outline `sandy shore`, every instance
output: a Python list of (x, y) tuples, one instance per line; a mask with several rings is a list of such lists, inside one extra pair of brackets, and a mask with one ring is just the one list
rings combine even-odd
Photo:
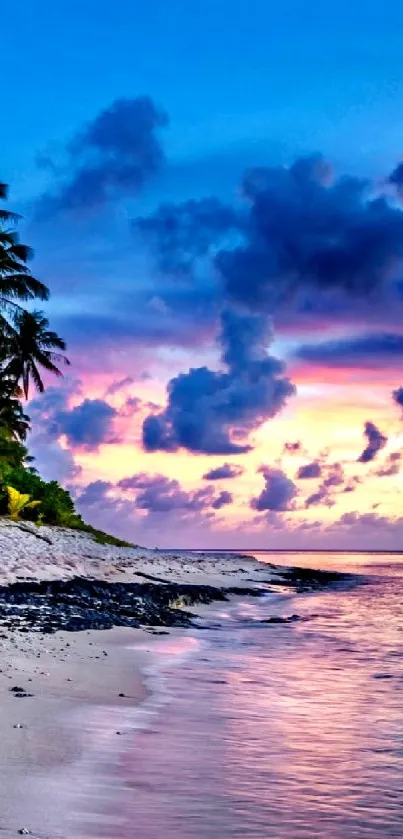
[[(0, 633), (2, 655), (0, 673), (0, 835), (9, 838), (20, 835), (25, 830), (35, 839), (66, 839), (70, 837), (108, 837), (108, 825), (102, 821), (103, 803), (112, 796), (115, 804), (120, 800), (112, 767), (119, 754), (118, 742), (121, 737), (133, 737), (138, 725), (145, 725), (155, 711), (159, 664), (168, 656), (179, 658), (191, 649), (192, 638), (179, 628), (159, 629), (156, 636), (146, 629), (120, 628), (106, 631), (58, 632), (54, 633), (9, 629), (4, 621)], [(16, 583), (43, 580), (67, 580), (78, 577), (110, 582), (149, 583), (150, 577), (157, 588), (168, 582), (224, 587), (260, 585), (274, 573), (250, 558), (236, 555), (192, 554), (153, 551), (141, 548), (128, 549), (97, 544), (89, 535), (60, 529), (15, 524), (0, 519), (0, 584), (8, 588)], [(197, 608), (199, 617), (207, 607)]]
[(16, 523), (0, 517), (0, 585), (11, 584), (23, 579), (48, 580), (65, 580), (80, 576), (89, 577), (112, 582), (143, 582), (146, 577), (159, 577), (169, 582), (203, 584), (217, 586), (242, 585), (248, 582), (257, 582), (268, 579), (268, 566), (263, 566), (251, 557), (239, 554), (202, 552), (193, 553), (153, 550), (141, 547), (123, 548), (99, 544), (87, 533), (55, 527), (37, 526), (28, 522)]
[[(119, 738), (133, 736), (138, 726), (144, 726), (155, 708), (158, 666), (167, 656), (174, 657), (184, 652), (181, 630), (174, 629), (166, 636), (153, 636), (143, 630), (121, 629), (78, 633), (59, 633), (45, 638), (31, 633), (2, 638), (2, 671), (0, 675), (0, 836), (16, 837), (22, 829), (30, 830), (33, 837), (44, 839), (105, 835), (105, 826), (94, 829), (107, 797), (119, 795), (113, 784), (113, 773), (100, 775), (119, 752)], [(21, 688), (29, 696), (20, 696), (14, 688)]]

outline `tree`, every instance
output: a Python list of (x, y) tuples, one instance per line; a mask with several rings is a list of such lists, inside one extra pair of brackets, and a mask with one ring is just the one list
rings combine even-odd
[(3, 434), (11, 439), (19, 441), (24, 441), (30, 428), (29, 418), (24, 412), (19, 398), (21, 392), (13, 380), (2, 371), (0, 371), (0, 428)]
[[(43, 283), (33, 277), (26, 263), (33, 257), (33, 250), (19, 242), (18, 234), (13, 230), (8, 229), (8, 225), (18, 223), (20, 216), (9, 211), (0, 209), (0, 316), (4, 324), (13, 319), (15, 312), (21, 310), (20, 302), (38, 299), (47, 300), (49, 296), (49, 290)], [(7, 188), (5, 184), (0, 184), (0, 199), (7, 199)]]
[(14, 323), (15, 329), (5, 341), (3, 352), (7, 354), (8, 360), (5, 367), (5, 373), (17, 385), (21, 383), (25, 398), (28, 399), (30, 379), (38, 390), (41, 394), (44, 390), (40, 367), (57, 376), (63, 376), (57, 364), (69, 365), (67, 357), (59, 352), (54, 352), (54, 349), (65, 351), (66, 343), (54, 331), (49, 329), (49, 322), (42, 312), (36, 311), (32, 312), (22, 311), (15, 314)]

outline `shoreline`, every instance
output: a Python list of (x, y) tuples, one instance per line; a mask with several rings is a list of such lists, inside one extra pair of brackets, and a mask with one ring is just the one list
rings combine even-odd
[(70, 839), (106, 835), (99, 822), (106, 798), (118, 802), (121, 791), (113, 768), (119, 757), (119, 741), (133, 736), (152, 716), (163, 699), (157, 674), (169, 655), (179, 663), (197, 643), (193, 629), (201, 627), (200, 642), (208, 638), (201, 622), (235, 595), (256, 597), (265, 592), (280, 592), (283, 586), (324, 585), (335, 576), (262, 564), (252, 557), (239, 554), (165, 552), (98, 545), (91, 536), (55, 528), (22, 528), (0, 519), (0, 640), (3, 654), (0, 675), (0, 784), (3, 792), (0, 819), (1, 834), (8, 839), (28, 830), (35, 839)]
[[(42, 651), (39, 660), (30, 638), (25, 652), (0, 674), (0, 736), (2, 744), (0, 755), (1, 814), (0, 821), (2, 835), (9, 839), (25, 829), (36, 839), (55, 839), (88, 835), (83, 828), (90, 808), (102, 810), (107, 786), (111, 785), (107, 798), (118, 793), (113, 788), (113, 770), (109, 779), (102, 771), (118, 760), (121, 739), (135, 736), (137, 729), (145, 729), (166, 699), (159, 676), (162, 663), (180, 663), (191, 651), (183, 630), (174, 629), (167, 637), (152, 636), (146, 630), (121, 629), (78, 633), (58, 633), (49, 639), (48, 652)], [(21, 697), (9, 688), (20, 687), (33, 695)], [(69, 659), (65, 659), (66, 643), (70, 644)]]

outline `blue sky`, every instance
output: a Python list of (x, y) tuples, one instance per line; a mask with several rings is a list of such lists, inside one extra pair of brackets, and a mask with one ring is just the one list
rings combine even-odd
[(351, 166), (376, 166), (379, 160), (391, 161), (401, 150), (400, 114), (403, 89), (403, 60), (401, 46), (403, 8), (399, 2), (326, 3), (316, 0), (307, 4), (293, 0), (279, 4), (260, 0), (206, 0), (201, 4), (189, 0), (157, 1), (147, 3), (62, 0), (55, 4), (52, 0), (18, 0), (2, 9), (3, 41), (0, 62), (4, 81), (3, 106), (7, 117), (2, 128), (2, 157), (7, 159), (7, 174), (13, 180), (27, 179), (21, 190), (35, 183), (34, 161), (36, 153), (72, 134), (78, 126), (118, 96), (132, 96), (147, 92), (167, 109), (172, 122), (167, 144), (171, 155), (181, 161), (221, 152), (242, 152), (244, 147), (267, 144), (287, 156), (307, 150), (320, 150)]

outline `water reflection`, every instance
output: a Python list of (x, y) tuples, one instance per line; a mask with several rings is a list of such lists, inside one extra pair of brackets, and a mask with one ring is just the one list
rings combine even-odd
[[(201, 839), (243, 837), (250, 839), (380, 839), (403, 836), (403, 794), (402, 663), (403, 587), (399, 575), (351, 590), (306, 595), (282, 600), (276, 611), (317, 616), (309, 621), (285, 625), (260, 625), (258, 621), (274, 612), (274, 601), (237, 607), (221, 629), (208, 632), (208, 644), (178, 669), (167, 669), (166, 686), (176, 697), (153, 721), (152, 729), (126, 738), (116, 770), (124, 795), (119, 797), (119, 814), (108, 804), (102, 836), (149, 839)], [(119, 828), (113, 826), (114, 815), (119, 816)]]

